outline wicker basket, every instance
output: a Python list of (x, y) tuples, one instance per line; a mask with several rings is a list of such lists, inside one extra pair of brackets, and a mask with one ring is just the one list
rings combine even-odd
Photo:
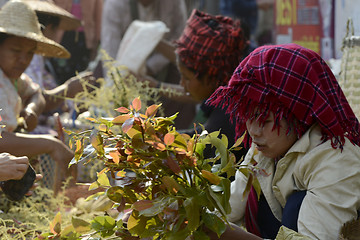
[(358, 119), (360, 119), (360, 36), (354, 36), (354, 32), (352, 20), (350, 18), (347, 23), (347, 34), (343, 40), (342, 49), (343, 55), (341, 61), (341, 70), (338, 81), (343, 90), (346, 97), (349, 103)]

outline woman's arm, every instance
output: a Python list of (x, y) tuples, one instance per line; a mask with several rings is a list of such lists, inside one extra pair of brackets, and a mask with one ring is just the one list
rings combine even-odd
[(55, 181), (55, 193), (60, 189), (62, 179), (68, 177), (73, 176), (74, 180), (76, 180), (76, 169), (74, 168), (69, 170), (68, 165), (72, 159), (74, 155), (72, 151), (62, 142), (60, 140), (49, 135), (30, 134), (26, 134), (6, 132), (2, 132), (0, 140), (0, 152), (7, 152), (15, 156), (23, 156), (32, 157), (41, 154), (49, 154), (51, 158), (55, 161), (56, 166)]
[(33, 130), (37, 126), (38, 120), (38, 116), (43, 112), (45, 105), (45, 100), (40, 89), (39, 85), (33, 82), (28, 75), (22, 74), (18, 81), (18, 91), (23, 103), (23, 109), (20, 114), (21, 117), (23, 117), (25, 122), (24, 127), (29, 132)]
[(246, 231), (234, 224), (231, 224), (231, 226), (227, 226), (227, 228), (225, 232), (218, 238), (218, 236), (213, 232), (207, 232), (207, 234), (210, 238), (212, 240), (219, 240), (217, 239), (224, 240), (235, 240), (233, 239), (242, 240), (259, 240), (263, 239), (259, 237)]
[[(92, 72), (83, 72), (78, 75), (71, 78), (61, 85), (53, 89), (49, 90), (44, 90), (43, 93), (44, 97), (46, 101), (44, 112), (48, 112), (56, 109), (61, 106), (61, 105), (64, 101), (67, 98), (71, 98), (75, 97), (76, 94), (82, 91), (84, 91), (84, 87), (82, 83), (81, 84), (81, 79), (86, 80), (89, 84), (94, 85), (96, 80)], [(91, 89), (87, 90), (91, 91)]]

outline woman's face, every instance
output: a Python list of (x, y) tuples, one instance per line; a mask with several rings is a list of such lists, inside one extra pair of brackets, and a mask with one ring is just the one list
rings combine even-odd
[(19, 37), (12, 36), (5, 39), (0, 45), (0, 67), (6, 76), (11, 79), (15, 79), (20, 77), (21, 75), (29, 65), (31, 61), (37, 46), (36, 42), (28, 39)]
[(205, 79), (202, 81), (197, 78), (195, 74), (182, 64), (178, 62), (178, 67), (181, 75), (181, 79), (180, 83), (182, 87), (184, 87), (185, 91), (189, 93), (195, 101), (201, 102), (209, 98), (216, 88), (215, 84), (209, 82)]
[(258, 151), (262, 152), (264, 156), (275, 159), (284, 156), (286, 153), (297, 140), (297, 137), (294, 131), (287, 133), (288, 127), (287, 123), (283, 118), (280, 122), (280, 127), (279, 132), (277, 126), (273, 131), (274, 121), (274, 114), (270, 113), (269, 117), (265, 121), (264, 125), (259, 125), (258, 121), (249, 119), (246, 123), (247, 130), (252, 139), (253, 144), (255, 144)]

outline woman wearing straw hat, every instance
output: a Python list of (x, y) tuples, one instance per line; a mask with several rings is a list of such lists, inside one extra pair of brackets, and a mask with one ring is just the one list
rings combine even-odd
[[(65, 10), (61, 8), (54, 4), (52, 0), (22, 0), (32, 8), (36, 12), (39, 22), (42, 26), (42, 32), (44, 36), (59, 43), (61, 30), (73, 30), (78, 28), (81, 24), (80, 20)], [(53, 74), (46, 69), (45, 66), (51, 64), (48, 60), (50, 59), (38, 54), (34, 54), (34, 56), (29, 66), (25, 72), (33, 81), (39, 84), (42, 89), (52, 89), (58, 86), (56, 79)]]
[[(32, 58), (35, 53), (50, 57), (66, 58), (70, 55), (64, 48), (55, 42), (43, 36), (35, 12), (26, 4), (20, 1), (10, 1), (3, 6), (0, 12), (0, 96), (2, 99), (0, 102), (1, 114), (3, 118), (3, 122), (6, 126), (3, 132), (0, 141), (0, 152), (8, 152), (16, 156), (20, 156), (24, 155), (30, 157), (44, 153), (48, 153), (59, 167), (58, 175), (64, 175), (67, 170), (67, 165), (73, 156), (73, 152), (64, 144), (59, 140), (53, 137), (46, 135), (33, 135), (29, 134), (13, 133), (17, 126), (19, 119), (23, 119), (25, 129), (30, 130), (36, 125), (37, 120), (37, 116), (41, 113), (44, 106), (44, 99), (38, 85), (34, 83), (23, 73), (29, 64)], [(60, 186), (60, 182), (56, 182), (57, 190)]]

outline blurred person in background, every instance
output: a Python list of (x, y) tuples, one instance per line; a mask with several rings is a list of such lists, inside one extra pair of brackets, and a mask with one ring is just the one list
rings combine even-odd
[[(127, 29), (134, 20), (146, 21), (153, 21), (158, 20), (164, 22), (169, 30), (164, 37), (165, 41), (171, 42), (179, 38), (185, 26), (187, 17), (187, 12), (185, 0), (105, 0), (102, 17), (101, 38), (101, 46), (109, 56), (115, 59), (121, 42)], [(180, 80), (180, 75), (175, 64), (170, 61), (160, 53), (155, 52), (146, 60), (147, 73), (151, 76), (162, 82), (178, 83)], [(181, 103), (172, 101), (172, 100), (163, 98), (161, 100), (163, 104), (164, 114), (168, 116), (178, 112), (180, 113), (175, 121), (175, 125), (179, 128), (185, 128), (189, 126), (195, 114), (195, 104), (191, 103)]]
[(63, 83), (72, 77), (74, 77), (77, 73), (85, 70), (89, 67), (89, 63), (95, 59), (97, 55), (100, 42), (101, 20), (103, 4), (103, 0), (54, 0), (55, 4), (72, 14), (82, 22), (82, 26), (74, 30), (66, 30), (61, 37), (61, 45), (65, 47), (71, 54), (71, 58), (67, 59), (51, 59), (55, 75), (59, 85)]

